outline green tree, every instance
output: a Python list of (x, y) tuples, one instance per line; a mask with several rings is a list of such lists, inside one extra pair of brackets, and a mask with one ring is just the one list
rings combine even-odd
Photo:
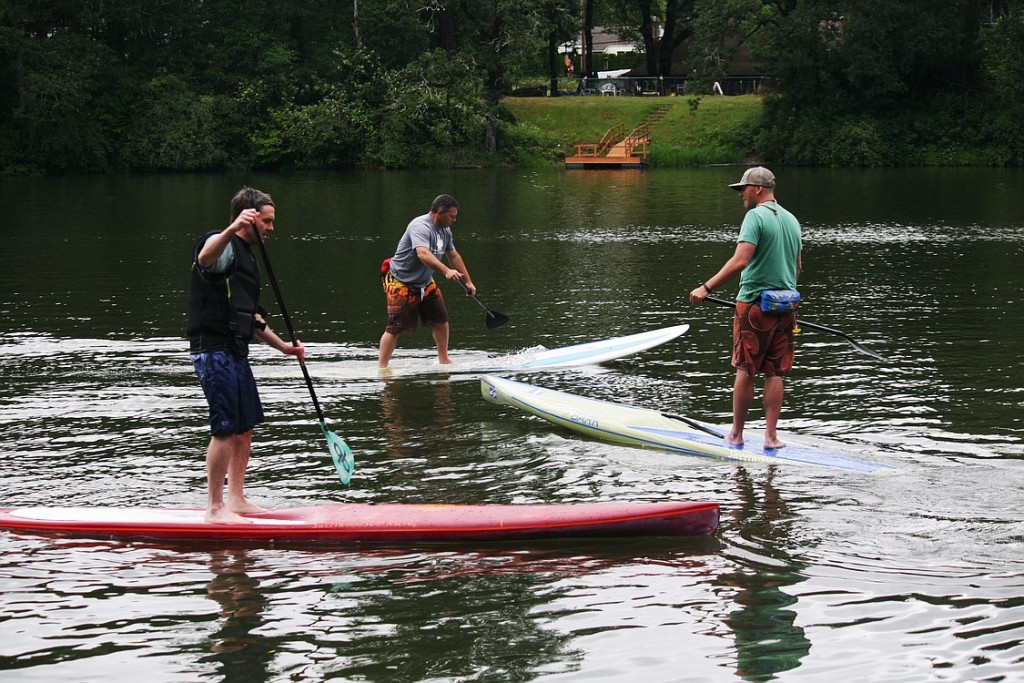
[(16, 161), (27, 167), (37, 166), (44, 170), (61, 172), (75, 170), (106, 171), (110, 139), (105, 133), (105, 125), (110, 119), (111, 96), (107, 89), (108, 83), (118, 80), (111, 74), (115, 58), (104, 46), (95, 44), (80, 33), (71, 31), (60, 31), (44, 40), (36, 40), (26, 44), (18, 57), (17, 80), (17, 98), (10, 111), (9, 127), (22, 140), (20, 152), (14, 156)]
[(920, 152), (936, 134), (948, 139), (951, 122), (961, 135), (966, 132), (960, 123), (971, 111), (977, 91), (981, 55), (979, 35), (988, 4), (979, 0), (955, 0), (938, 4), (917, 0), (894, 3), (881, 0), (779, 0), (747, 8), (748, 14), (739, 21), (747, 26), (756, 25), (749, 42), (770, 73), (772, 95), (766, 103), (768, 133), (762, 138), (762, 150), (771, 158), (794, 163), (849, 163), (869, 165), (893, 164), (903, 160), (923, 161)]
[(563, 71), (563, 60), (559, 59), (558, 47), (562, 44), (573, 40), (577, 34), (579, 27), (579, 22), (576, 11), (578, 7), (575, 0), (542, 0), (540, 7), (540, 14), (547, 37), (547, 55), (549, 86), (549, 94), (554, 97), (559, 95), (558, 80)]
[(229, 154), (223, 122), (231, 108), (231, 102), (221, 96), (197, 93), (179, 76), (164, 73), (156, 76), (142, 86), (140, 96), (133, 103), (134, 114), (124, 126), (124, 136), (118, 159), (119, 167), (149, 171), (194, 171), (229, 166)]
[(653, 76), (673, 76), (676, 49), (692, 36), (695, 19), (695, 0), (605, 0), (601, 15), (616, 26), (619, 34), (625, 38), (637, 37), (643, 46), (646, 74)]
[(580, 69), (581, 76), (588, 77), (595, 75), (593, 56), (593, 30), (595, 26), (595, 4), (597, 0), (582, 0), (582, 10), (581, 31), (582, 51)]
[(1001, 142), (995, 146), (993, 163), (1020, 165), (1024, 162), (1024, 1), (1014, 0), (1000, 7), (1000, 14), (994, 14), (992, 22), (985, 28), (984, 91), (992, 104), (985, 121), (984, 133), (988, 139)]

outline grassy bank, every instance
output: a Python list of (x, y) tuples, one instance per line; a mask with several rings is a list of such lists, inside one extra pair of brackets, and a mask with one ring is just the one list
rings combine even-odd
[(574, 153), (576, 143), (595, 142), (612, 126), (622, 123), (627, 132), (646, 122), (650, 122), (651, 164), (658, 166), (679, 166), (738, 163), (750, 160), (750, 146), (761, 112), (761, 99), (756, 96), (742, 96), (693, 98), (685, 96), (657, 97), (631, 97), (570, 96), (554, 98), (505, 98), (503, 103), (519, 122), (543, 141), (548, 164), (553, 159), (560, 161), (562, 155)]

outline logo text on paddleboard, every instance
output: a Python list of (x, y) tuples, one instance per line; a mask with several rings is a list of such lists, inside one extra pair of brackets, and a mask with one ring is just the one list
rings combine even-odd
[(574, 414), (570, 416), (570, 421), (591, 427), (595, 428), (599, 427), (599, 421), (596, 419), (582, 415)]

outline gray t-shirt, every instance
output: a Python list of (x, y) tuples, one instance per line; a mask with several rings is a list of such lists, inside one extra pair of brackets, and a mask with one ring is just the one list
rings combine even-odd
[(429, 213), (413, 219), (408, 225), (405, 232), (400, 240), (390, 265), (391, 274), (400, 281), (414, 287), (426, 287), (432, 280), (434, 270), (423, 264), (416, 253), (417, 247), (427, 247), (435, 257), (441, 260), (449, 252), (455, 249), (450, 228), (439, 229), (435, 226)]
[[(234, 263), (235, 257), (234, 244), (230, 242), (220, 256), (217, 261), (208, 268), (202, 270), (206, 272), (221, 274), (225, 273)], [(198, 252), (202, 249), (202, 244), (197, 248), (195, 258), (198, 263)]]

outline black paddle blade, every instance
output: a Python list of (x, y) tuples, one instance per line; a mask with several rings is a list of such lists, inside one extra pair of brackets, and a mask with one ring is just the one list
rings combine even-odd
[(474, 294), (470, 296), (467, 287), (460, 279), (459, 283), (467, 293), (486, 313), (485, 323), (488, 329), (495, 329), (509, 322), (509, 318), (505, 315), (491, 309)]
[(485, 320), (487, 329), (495, 329), (509, 322), (509, 318), (505, 315), (501, 313), (488, 309)]

